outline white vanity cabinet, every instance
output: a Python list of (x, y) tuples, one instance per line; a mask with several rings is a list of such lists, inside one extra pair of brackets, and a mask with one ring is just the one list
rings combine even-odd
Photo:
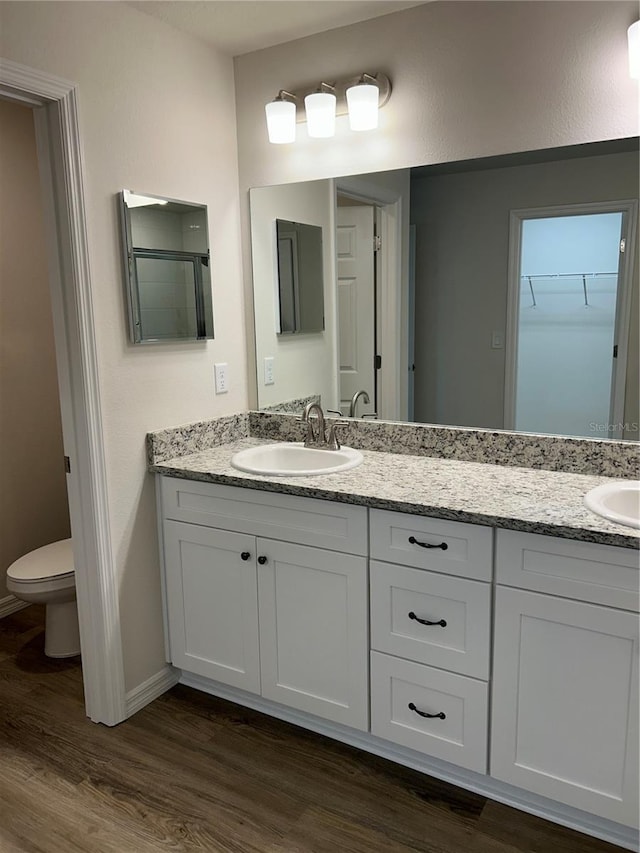
[(368, 730), (367, 531), (366, 509), (271, 493), (165, 478), (162, 482), (163, 530), (170, 661), (181, 669), (255, 694), (293, 708), (361, 730)]
[(492, 528), (384, 511), (370, 510), (371, 731), (375, 735), (417, 751), (481, 773), (487, 772), (488, 712), (488, 685), (490, 654), (492, 543)]
[[(491, 776), (526, 790), (628, 826), (638, 826), (638, 622), (637, 611), (638, 551), (498, 530), (496, 550), (496, 587), (492, 717)], [(610, 601), (615, 607), (601, 605)]]
[(270, 713), (540, 815), (637, 850), (638, 798), (638, 551), (278, 493), (168, 477), (158, 477), (168, 660), (181, 669), (183, 682)]

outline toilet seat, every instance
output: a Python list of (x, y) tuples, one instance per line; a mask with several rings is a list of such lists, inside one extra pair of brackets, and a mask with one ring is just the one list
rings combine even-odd
[(72, 539), (66, 539), (49, 544), (32, 551), (15, 561), (7, 570), (7, 580), (19, 585), (42, 584), (53, 589), (61, 589), (75, 584), (75, 577), (72, 546)]

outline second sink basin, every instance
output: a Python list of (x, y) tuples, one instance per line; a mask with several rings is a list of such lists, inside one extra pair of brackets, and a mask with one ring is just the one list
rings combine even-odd
[(604, 484), (593, 489), (585, 495), (584, 502), (588, 509), (611, 521), (640, 529), (640, 481), (619, 481)]
[(285, 442), (246, 449), (238, 452), (231, 459), (231, 465), (239, 470), (260, 475), (283, 476), (309, 476), (334, 473), (357, 467), (363, 460), (362, 454), (353, 448), (343, 447), (339, 450), (327, 450), (307, 448), (301, 443)]

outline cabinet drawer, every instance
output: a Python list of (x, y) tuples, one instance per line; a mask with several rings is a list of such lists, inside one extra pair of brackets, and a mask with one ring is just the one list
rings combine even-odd
[[(491, 586), (487, 583), (441, 575), (426, 571), (387, 564), (371, 560), (370, 566), (371, 618), (371, 645), (375, 650), (388, 653), (486, 680), (489, 676), (489, 659)], [(418, 619), (437, 623), (432, 625), (426, 625)]]
[[(371, 656), (371, 728), (372, 734), (423, 753), (481, 773), (487, 773), (487, 741), (488, 689), (486, 683), (372, 651)], [(445, 718), (421, 716), (418, 711), (424, 714), (444, 714)]]
[(381, 510), (370, 510), (371, 531), (370, 536), (372, 558), (454, 575), (490, 581), (492, 574), (492, 528)]
[(496, 546), (496, 581), (501, 584), (637, 611), (640, 556), (637, 550), (506, 530), (498, 530)]
[(165, 518), (219, 528), (359, 555), (367, 555), (367, 508), (308, 498), (296, 497), (277, 493), (174, 478), (162, 477), (162, 505)]

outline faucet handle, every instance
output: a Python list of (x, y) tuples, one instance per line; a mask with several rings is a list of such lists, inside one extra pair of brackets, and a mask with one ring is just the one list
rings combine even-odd
[(313, 420), (309, 419), (303, 415), (304, 416), (297, 417), (296, 419), (299, 423), (306, 424), (307, 429), (304, 444), (306, 447), (311, 446), (315, 444), (316, 440), (313, 424)]
[(327, 442), (328, 449), (333, 450), (339, 450), (341, 446), (336, 433), (336, 427), (349, 426), (349, 422), (344, 420), (340, 421), (336, 421), (331, 423), (329, 427), (329, 432)]

